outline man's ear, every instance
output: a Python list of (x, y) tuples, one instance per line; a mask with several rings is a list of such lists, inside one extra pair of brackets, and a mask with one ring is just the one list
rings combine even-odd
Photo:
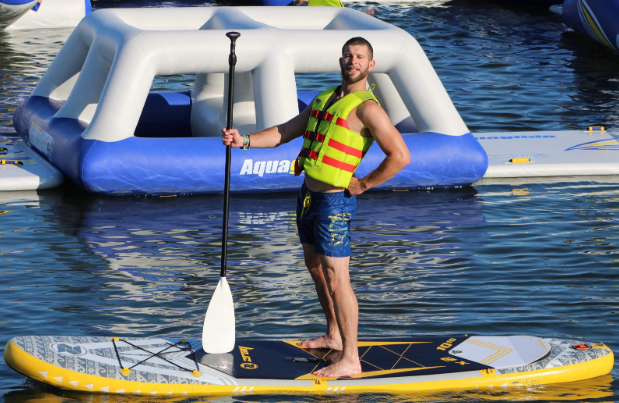
[(340, 57), (339, 60), (339, 64), (342, 69), (343, 63), (343, 57)]
[(369, 63), (368, 71), (370, 71), (374, 68), (375, 64), (376, 64), (374, 60), (371, 60)]

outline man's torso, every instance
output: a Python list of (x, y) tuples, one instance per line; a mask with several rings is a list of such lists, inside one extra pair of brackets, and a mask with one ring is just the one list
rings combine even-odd
[[(374, 101), (364, 101), (363, 103), (352, 110), (347, 117), (348, 126), (350, 130), (363, 137), (372, 137), (370, 130), (366, 127), (357, 114), (359, 109), (363, 107), (365, 103)], [(323, 193), (338, 192), (344, 191), (344, 188), (334, 186), (323, 182), (306, 175), (305, 176), (305, 181), (306, 185), (310, 191)]]

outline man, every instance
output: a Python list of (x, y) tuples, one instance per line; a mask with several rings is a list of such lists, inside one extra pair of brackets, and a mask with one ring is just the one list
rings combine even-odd
[[(248, 149), (276, 147), (299, 137), (304, 136), (303, 148), (295, 164), (296, 175), (304, 170), (306, 174), (297, 204), (297, 223), (306, 265), (315, 283), (318, 296), (327, 320), (327, 330), (325, 336), (302, 342), (299, 346), (309, 348), (325, 348), (342, 351), (340, 360), (313, 373), (318, 376), (338, 378), (362, 373), (357, 346), (358, 306), (349, 278), (350, 242), (350, 224), (354, 216), (357, 195), (390, 179), (411, 161), (409, 152), (402, 137), (372, 94), (365, 90), (368, 73), (375, 67), (372, 48), (367, 40), (357, 37), (347, 41), (342, 50), (342, 56), (339, 60), (342, 74), (341, 86), (324, 91), (301, 113), (287, 122), (250, 135), (240, 136), (236, 129), (223, 130), (222, 144)], [(358, 179), (353, 173), (374, 139), (386, 156), (381, 164), (364, 178)]]

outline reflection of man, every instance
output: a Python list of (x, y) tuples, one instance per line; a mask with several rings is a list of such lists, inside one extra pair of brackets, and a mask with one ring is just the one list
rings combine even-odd
[[(344, 4), (339, 0), (296, 0), (294, 4), (297, 5), (302, 5), (307, 3), (307, 6), (323, 6), (340, 7), (344, 7)], [(371, 8), (367, 10), (359, 10), (365, 13), (371, 15), (375, 14), (376, 10), (375, 8)]]
[[(375, 66), (372, 47), (365, 39), (358, 37), (348, 40), (343, 47), (340, 62), (342, 81), (340, 86), (326, 90), (317, 96), (311, 105), (298, 115), (285, 123), (254, 134), (241, 136), (236, 129), (223, 130), (222, 143), (244, 148), (263, 148), (276, 147), (299, 137), (304, 137), (303, 147), (295, 163), (296, 175), (305, 170), (305, 179), (298, 198), (297, 223), (306, 265), (315, 283), (319, 299), (327, 320), (327, 330), (324, 336), (302, 342), (299, 346), (309, 348), (324, 348), (342, 351), (339, 361), (317, 371), (315, 375), (327, 377), (339, 377), (359, 374), (361, 370), (357, 346), (358, 304), (350, 283), (349, 271), (350, 249), (350, 225), (354, 217), (357, 195), (390, 179), (411, 161), (409, 152), (401, 136), (371, 93), (366, 90), (367, 75)], [(375, 140), (386, 156), (377, 168), (360, 180), (353, 173)]]

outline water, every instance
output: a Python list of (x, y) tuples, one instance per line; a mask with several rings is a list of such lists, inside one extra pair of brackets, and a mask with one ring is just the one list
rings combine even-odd
[[(616, 184), (585, 181), (574, 183), (481, 186), (456, 190), (371, 193), (360, 196), (353, 232), (352, 280), (360, 305), (360, 336), (386, 336), (454, 334), (527, 334), (603, 341), (619, 352), (619, 248), (619, 189)], [(105, 198), (82, 195), (67, 188), (53, 191), (0, 193), (0, 347), (15, 335), (40, 334), (168, 336), (200, 337), (203, 315), (219, 277), (222, 197), (218, 195), (162, 198)], [(423, 46), (468, 126), (474, 131), (517, 130), (568, 130), (595, 123), (617, 128), (617, 72), (619, 57), (562, 26), (558, 16), (534, 9), (523, 10), (470, 0), (406, 5), (377, 5), (379, 17), (412, 32)], [(323, 332), (321, 313), (310, 278), (304, 269), (294, 223), (294, 193), (231, 197), (229, 277), (235, 300), (238, 337), (303, 338)], [(12, 110), (30, 93), (70, 32), (62, 29), (0, 34), (0, 135), (15, 135), (11, 123)], [(610, 376), (574, 383), (507, 392), (470, 392), (394, 396), (376, 395), (337, 397), (341, 402), (526, 400), (547, 401), (572, 400), (595, 402), (619, 400), (618, 366)], [(70, 393), (29, 381), (0, 361), (0, 398), (6, 402), (85, 401), (126, 402), (129, 398)], [(164, 91), (185, 88), (192, 82), (189, 76), (158, 77), (153, 88)], [(239, 397), (222, 401), (324, 401), (325, 397), (287, 396), (281, 397)], [(319, 89), (332, 76), (301, 76), (301, 89)], [(170, 2), (166, 6), (199, 4)], [(100, 8), (119, 4), (96, 3)]]

